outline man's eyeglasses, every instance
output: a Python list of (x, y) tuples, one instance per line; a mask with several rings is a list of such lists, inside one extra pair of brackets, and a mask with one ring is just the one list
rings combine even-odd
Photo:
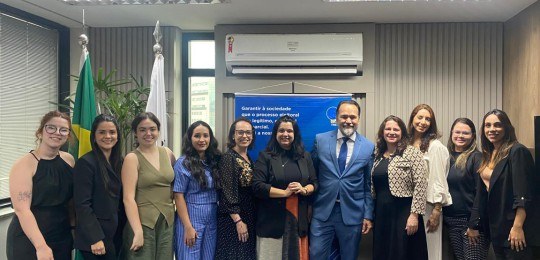
[(63, 127), (58, 128), (57, 126), (53, 125), (45, 125), (44, 128), (46, 133), (51, 134), (53, 134), (57, 132), (58, 131), (60, 135), (65, 136), (69, 135), (71, 129)]
[(253, 131), (249, 130), (236, 130), (235, 133), (239, 136), (248, 135), (246, 136), (251, 136), (253, 135)]

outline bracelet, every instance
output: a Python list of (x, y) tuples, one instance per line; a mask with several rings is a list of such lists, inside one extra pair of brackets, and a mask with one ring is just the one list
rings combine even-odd
[(237, 224), (243, 220), (240, 218), (238, 220), (234, 221), (234, 224)]
[(434, 209), (440, 212), (442, 212), (442, 206), (440, 204), (436, 204), (434, 207)]

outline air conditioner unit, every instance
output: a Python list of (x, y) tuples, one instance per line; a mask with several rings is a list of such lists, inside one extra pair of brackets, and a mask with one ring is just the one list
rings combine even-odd
[(225, 40), (225, 53), (227, 71), (235, 75), (248, 74), (332, 74), (359, 75), (362, 71), (363, 49), (361, 33), (326, 33), (324, 34), (227, 34)]

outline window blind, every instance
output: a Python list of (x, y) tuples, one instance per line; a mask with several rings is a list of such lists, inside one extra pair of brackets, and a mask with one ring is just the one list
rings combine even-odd
[(34, 133), (39, 125), (39, 120), (48, 111), (57, 109), (56, 105), (49, 103), (58, 101), (58, 32), (6, 14), (0, 11), (0, 199), (9, 198), (9, 173), (13, 164), (17, 159), (37, 146)]

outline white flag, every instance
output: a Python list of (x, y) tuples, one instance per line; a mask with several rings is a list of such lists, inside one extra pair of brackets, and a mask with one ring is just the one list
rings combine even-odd
[(162, 54), (157, 54), (154, 63), (151, 76), (151, 82), (150, 86), (151, 88), (147, 103), (146, 112), (151, 112), (155, 114), (159, 120), (161, 124), (160, 131), (160, 136), (161, 142), (163, 146), (167, 146), (168, 137), (167, 128), (168, 130), (167, 122), (166, 99), (165, 93), (164, 72), (164, 58)]

